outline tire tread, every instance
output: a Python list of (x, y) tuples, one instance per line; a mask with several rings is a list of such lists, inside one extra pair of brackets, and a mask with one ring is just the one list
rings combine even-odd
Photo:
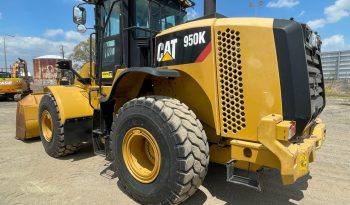
[[(203, 181), (208, 171), (209, 157), (209, 147), (206, 134), (201, 123), (195, 114), (188, 106), (176, 99), (159, 96), (148, 96), (135, 99), (128, 102), (121, 108), (119, 110), (115, 117), (117, 119), (121, 113), (134, 106), (143, 106), (148, 108), (159, 115), (169, 126), (176, 144), (177, 158), (177, 177), (176, 186), (166, 200), (159, 203), (162, 204), (170, 204), (172, 205), (179, 204), (194, 194)], [(129, 195), (139, 202), (143, 203), (132, 195), (127, 186), (122, 186)], [(112, 136), (115, 130), (116, 124), (114, 119), (112, 127)]]
[[(59, 111), (57, 103), (53, 95), (52, 94), (48, 94), (43, 97), (43, 100), (45, 100), (44, 97), (46, 96), (50, 97), (49, 98), (46, 103), (52, 103), (54, 107), (58, 117), (59, 129), (60, 133), (58, 133), (59, 138), (58, 139), (58, 145), (52, 153), (47, 153), (51, 156), (57, 158), (65, 156), (72, 154), (77, 151), (80, 146), (80, 143), (76, 144), (74, 144), (66, 145), (64, 141), (64, 128), (61, 122), (60, 112)], [(42, 140), (45, 140), (43, 137), (42, 138)]]

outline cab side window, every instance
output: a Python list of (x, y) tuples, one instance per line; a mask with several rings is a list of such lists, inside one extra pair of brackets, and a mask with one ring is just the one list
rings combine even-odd
[(118, 3), (114, 5), (109, 18), (107, 22), (107, 20), (109, 11), (112, 6), (112, 2), (111, 1), (107, 1), (102, 9), (102, 18), (105, 20), (101, 22), (106, 26), (104, 31), (103, 34), (103, 46), (102, 67), (104, 71), (107, 65), (110, 69), (111, 71), (115, 65), (118, 64), (119, 59), (117, 57), (119, 52), (118, 48), (119, 48), (120, 23), (120, 8)]

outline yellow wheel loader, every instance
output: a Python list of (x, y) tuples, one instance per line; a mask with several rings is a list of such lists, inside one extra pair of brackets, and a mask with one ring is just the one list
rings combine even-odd
[[(315, 160), (316, 149), (320, 148), (325, 138), (326, 127), (318, 117), (325, 106), (324, 81), (320, 56), (321, 38), (306, 25), (292, 20), (261, 18), (229, 18), (216, 13), (214, 0), (205, 0), (205, 16), (191, 21), (186, 20), (186, 9), (195, 6), (191, 0), (87, 0), (73, 9), (73, 18), (80, 32), (85, 31), (86, 15), (85, 5), (93, 5), (95, 10), (96, 66), (87, 78), (82, 78), (83, 87), (48, 86), (47, 93), (40, 101), (38, 117), (40, 135), (45, 150), (50, 156), (59, 157), (76, 152), (80, 143), (92, 140), (95, 154), (102, 154), (112, 161), (122, 186), (133, 199), (143, 204), (179, 204), (194, 194), (207, 175), (209, 161), (227, 166), (227, 181), (261, 190), (258, 176), (265, 167), (279, 170), (284, 184), (291, 184), (301, 177), (309, 173), (309, 164)], [(60, 69), (70, 69), (68, 65)]]
[(27, 66), (27, 64), (25, 60), (18, 58), (18, 60), (12, 65), (11, 72), (0, 72), (0, 95), (7, 97), (5, 98), (10, 98), (17, 101), (24, 97), (32, 92), (30, 88), (30, 81)]

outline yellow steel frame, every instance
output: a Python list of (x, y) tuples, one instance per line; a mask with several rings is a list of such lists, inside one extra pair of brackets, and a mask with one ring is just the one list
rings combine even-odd
[[(309, 171), (308, 163), (314, 161), (315, 155), (315, 150), (321, 146), (325, 137), (325, 125), (318, 119), (315, 125), (305, 132), (305, 139), (299, 145), (288, 142), (289, 127), (291, 122), (283, 120), (282, 115), (281, 91), (277, 58), (273, 30), (273, 19), (247, 18), (225, 18), (223, 19), (206, 19), (188, 23), (168, 29), (158, 36), (197, 27), (211, 27), (212, 51), (203, 62), (170, 66), (163, 69), (174, 69), (180, 72), (181, 76), (175, 79), (162, 79), (152, 78), (154, 91), (153, 95), (162, 95), (176, 98), (188, 105), (196, 114), (201, 121), (208, 136), (209, 142), (213, 143), (210, 148), (211, 161), (224, 164), (232, 159), (237, 161), (236, 166), (245, 169), (255, 171), (262, 167), (276, 168), (280, 170), (284, 184), (289, 184), (294, 182)], [(218, 51), (217, 32), (229, 29), (240, 32), (240, 49), (243, 80), (243, 89), (246, 127), (238, 132), (223, 132), (223, 114), (224, 110), (220, 100), (222, 96), (219, 84), (218, 57)], [(98, 109), (100, 97), (96, 91), (96, 86), (85, 87), (81, 85), (73, 87), (51, 86), (47, 88), (54, 96), (60, 111), (62, 124), (66, 119), (91, 116), (93, 111), (89, 104), (87, 96), (90, 92), (92, 105)], [(127, 101), (137, 96), (147, 75), (138, 73), (128, 75), (120, 82), (115, 93), (111, 93), (111, 86), (102, 86), (102, 92), (107, 96), (111, 96), (116, 102), (113, 112), (117, 112), (120, 107)], [(114, 83), (119, 76), (123, 69), (119, 69), (115, 76)]]

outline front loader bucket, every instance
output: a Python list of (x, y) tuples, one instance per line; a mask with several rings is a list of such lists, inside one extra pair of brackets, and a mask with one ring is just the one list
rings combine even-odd
[(41, 93), (38, 93), (34, 94), (30, 94), (25, 97), (17, 103), (16, 125), (16, 138), (22, 140), (31, 139), (29, 138), (39, 137), (38, 120), (38, 114), (39, 104), (41, 99), (45, 94)]

